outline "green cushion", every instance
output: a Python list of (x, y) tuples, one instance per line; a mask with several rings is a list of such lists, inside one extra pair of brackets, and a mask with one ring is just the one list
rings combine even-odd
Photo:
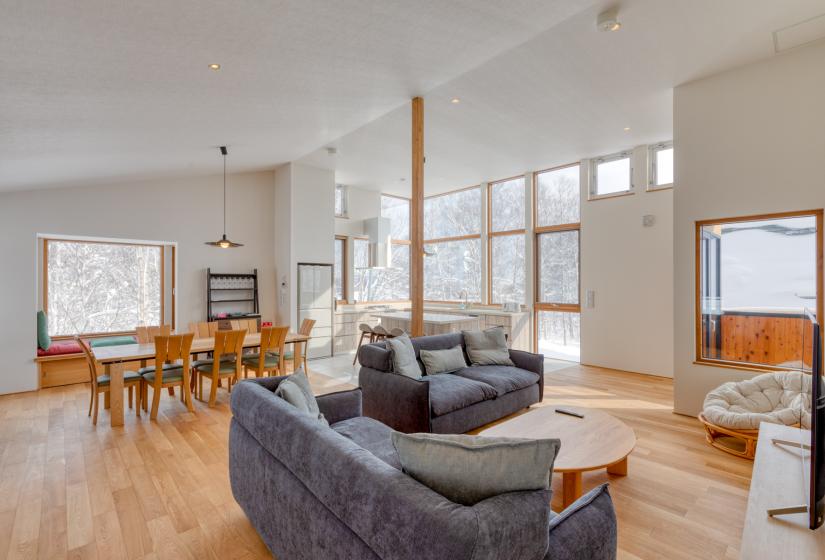
[[(213, 367), (213, 360), (201, 360), (198, 362), (209, 362), (207, 363), (198, 363), (192, 365), (198, 371), (202, 373), (212, 373)], [(230, 361), (224, 361), (222, 359), (219, 369), (219, 373), (227, 373), (225, 374), (235, 373), (236, 369), (236, 365), (234, 360)]]
[[(124, 371), (124, 382), (131, 381), (135, 381), (141, 379), (141, 375), (139, 373), (130, 371)], [(106, 386), (110, 385), (110, 377), (107, 375), (98, 376), (97, 382), (99, 386)]]
[(47, 317), (44, 311), (37, 311), (37, 332), (38, 346), (43, 350), (48, 350), (51, 344), (51, 340), (48, 331), (48, 324)]
[(90, 346), (94, 348), (99, 347), (116, 346), (121, 345), (132, 344), (136, 343), (135, 338), (131, 336), (116, 336), (114, 337), (110, 337), (94, 339), (91, 342)]
[[(181, 381), (183, 378), (183, 367), (179, 367), (175, 369), (163, 370), (162, 377), (162, 382), (166, 382)], [(143, 375), (143, 379), (149, 384), (153, 384), (155, 380), (155, 372), (153, 371)]]
[[(164, 371), (181, 368), (182, 365), (180, 361), (175, 363), (171, 363), (163, 364), (162, 368)], [(137, 374), (144, 375), (151, 372), (155, 371), (155, 366), (147, 366), (142, 368), (138, 369)]]
[[(259, 365), (259, 354), (248, 354), (243, 357), (242, 363), (252, 368), (257, 368)], [(273, 354), (267, 353), (264, 360), (264, 368), (271, 368), (278, 367), (279, 363), (279, 358), (277, 354)]]
[[(286, 351), (284, 355), (285, 360), (292, 360), (294, 355), (293, 351)], [(267, 355), (273, 357), (279, 357), (279, 353), (277, 352), (267, 352)]]

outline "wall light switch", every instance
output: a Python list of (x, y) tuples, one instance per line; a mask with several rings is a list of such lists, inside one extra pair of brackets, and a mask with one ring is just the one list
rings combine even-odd
[(646, 227), (653, 227), (655, 223), (655, 215), (648, 214), (643, 216), (643, 226)]
[(591, 289), (587, 289), (585, 293), (585, 308), (595, 308), (595, 291)]

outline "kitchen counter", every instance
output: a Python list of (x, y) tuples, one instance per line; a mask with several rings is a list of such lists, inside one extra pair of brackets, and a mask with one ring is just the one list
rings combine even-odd
[[(425, 324), (433, 324), (440, 325), (470, 321), (477, 322), (477, 317), (466, 315), (455, 315), (449, 314), (427, 313), (425, 311), (423, 319)], [(404, 311), (400, 312), (391, 312), (377, 313), (373, 314), (375, 318), (410, 322), (412, 313)]]

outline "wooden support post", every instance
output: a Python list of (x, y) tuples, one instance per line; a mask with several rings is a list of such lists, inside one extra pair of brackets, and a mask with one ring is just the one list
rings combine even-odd
[(411, 181), (412, 185), (411, 200), (411, 243), (410, 276), (411, 320), (411, 336), (423, 336), (423, 291), (424, 269), (423, 226), (424, 185), (424, 106), (422, 97), (414, 97), (412, 101), (412, 162)]

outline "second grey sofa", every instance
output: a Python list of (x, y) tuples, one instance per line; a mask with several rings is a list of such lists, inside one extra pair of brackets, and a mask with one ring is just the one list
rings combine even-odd
[[(425, 375), (419, 380), (393, 372), (390, 354), (383, 342), (362, 346), (359, 352), (360, 369), (359, 384), (363, 391), (364, 414), (402, 432), (463, 433), (511, 414), (542, 400), (544, 388), (544, 355), (515, 350), (508, 351), (515, 366), (486, 365), (482, 366), (469, 366), (452, 373)], [(464, 349), (464, 340), (461, 332), (413, 338), (412, 343), (423, 375), (426, 371), (420, 360), (420, 351), (449, 349), (461, 344)]]
[(320, 423), (273, 394), (283, 377), (241, 381), (231, 394), (232, 419), (229, 440), (229, 470), (232, 493), (271, 552), (281, 560), (613, 560), (616, 555), (616, 517), (606, 484), (588, 493), (558, 515), (549, 510), (550, 492), (545, 490), (512, 492), (493, 496), (469, 507), (454, 503), (404, 473), (391, 439), (391, 429), (376, 420), (361, 416), (361, 391), (357, 389), (318, 397), (318, 403), (330, 426)]

